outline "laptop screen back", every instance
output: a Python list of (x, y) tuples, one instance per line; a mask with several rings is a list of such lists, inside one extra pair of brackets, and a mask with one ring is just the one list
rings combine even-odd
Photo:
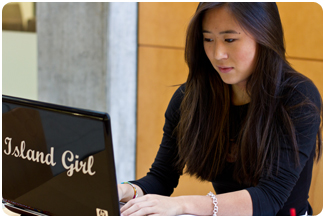
[(119, 205), (117, 193), (114, 159), (109, 116), (105, 113), (84, 110), (6, 96), (2, 97), (2, 195), (4, 200), (17, 206), (37, 211), (47, 215), (119, 215)]

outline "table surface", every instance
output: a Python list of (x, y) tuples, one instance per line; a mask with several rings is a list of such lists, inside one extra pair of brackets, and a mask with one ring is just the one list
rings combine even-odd
[(20, 216), (20, 214), (15, 213), (9, 210), (5, 207), (3, 207), (3, 212), (8, 215), (11, 216)]

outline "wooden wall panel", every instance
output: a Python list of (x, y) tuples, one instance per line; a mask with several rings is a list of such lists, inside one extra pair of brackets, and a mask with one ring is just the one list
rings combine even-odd
[(139, 3), (139, 45), (149, 45), (158, 46), (173, 47), (175, 48), (180, 47), (184, 48), (185, 44), (185, 34), (187, 26), (190, 20), (194, 13), (198, 3), (192, 2), (188, 3), (176, 2), (149, 2), (145, 3)]
[(165, 120), (164, 115), (171, 97), (178, 87), (172, 87), (175, 85), (184, 83), (186, 80), (188, 69), (183, 58), (183, 50), (179, 49), (160, 48), (150, 47), (139, 47), (138, 78), (138, 100), (137, 143), (137, 179), (145, 175), (153, 162), (161, 141), (163, 133), (163, 127)]
[[(184, 62), (184, 54), (185, 36), (187, 25), (196, 9), (198, 3), (162, 2), (151, 3), (142, 1), (139, 5), (139, 37), (138, 86), (137, 163), (137, 178), (140, 178), (146, 174), (154, 159), (162, 137), (162, 129), (164, 122), (164, 114), (170, 99), (177, 87), (169, 87), (173, 85), (185, 82), (188, 69)], [(316, 3), (291, 3), (280, 2), (278, 5), (284, 29), (287, 51), (287, 55), (293, 67), (313, 80), (316, 85), (322, 94), (323, 90), (323, 51), (322, 8)], [(321, 161), (314, 167), (312, 185), (310, 191), (310, 202), (314, 209), (314, 214), (318, 214), (322, 210), (323, 204), (323, 161)], [(195, 194), (205, 195), (208, 191), (213, 190), (212, 184), (205, 182), (201, 182), (192, 177), (182, 175), (179, 186), (175, 190), (173, 196)]]
[(314, 59), (323, 60), (323, 14), (322, 7), (318, 3), (308, 2), (281, 2), (277, 3), (279, 10), (283, 26), (285, 37), (287, 53), (289, 57), (297, 57), (310, 59)]

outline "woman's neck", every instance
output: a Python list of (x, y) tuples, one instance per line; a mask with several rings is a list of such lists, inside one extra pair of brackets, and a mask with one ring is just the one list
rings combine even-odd
[(245, 87), (236, 85), (232, 85), (231, 87), (232, 91), (231, 101), (233, 105), (242, 105), (246, 104), (250, 102), (250, 98), (247, 92)]

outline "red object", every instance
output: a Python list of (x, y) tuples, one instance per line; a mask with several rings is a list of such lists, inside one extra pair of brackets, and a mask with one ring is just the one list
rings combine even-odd
[(296, 216), (296, 212), (295, 208), (291, 208), (290, 211), (290, 216)]

